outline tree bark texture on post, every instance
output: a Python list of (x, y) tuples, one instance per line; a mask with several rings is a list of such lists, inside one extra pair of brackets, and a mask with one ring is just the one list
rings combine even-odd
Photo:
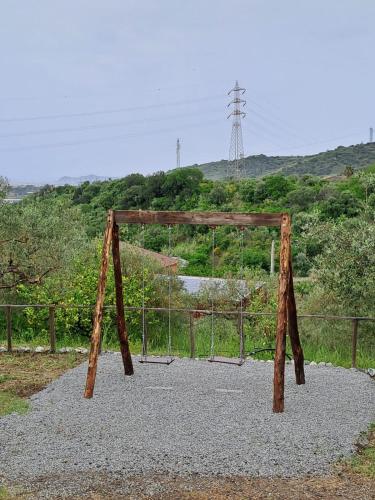
[(6, 318), (7, 338), (7, 350), (8, 352), (12, 352), (12, 311), (11, 306), (7, 306), (6, 309)]
[(116, 311), (117, 327), (122, 358), (124, 366), (125, 375), (133, 375), (134, 371), (129, 345), (127, 328), (126, 326), (124, 306), (122, 278), (119, 241), (119, 226), (114, 222), (113, 229), (113, 233), (112, 250), (114, 271), (116, 298)]
[(285, 373), (286, 337), (288, 314), (288, 296), (289, 286), (290, 264), (290, 247), (291, 223), (289, 214), (283, 214), (282, 218), (281, 227), (280, 256), (280, 268), (279, 281), (278, 304), (276, 339), (276, 347), (274, 365), (274, 383), (273, 410), (276, 414), (284, 411), (284, 395)]
[(351, 365), (353, 369), (354, 368), (356, 367), (357, 344), (358, 330), (358, 319), (353, 319), (352, 322), (352, 361)]
[(107, 223), (104, 237), (101, 261), (101, 265), (94, 316), (94, 322), (91, 340), (91, 344), (85, 392), (84, 394), (85, 398), (91, 398), (93, 395), (97, 368), (97, 364), (100, 346), (101, 330), (101, 326), (103, 314), (103, 309), (108, 269), (110, 248), (113, 234), (114, 217), (112, 209), (108, 214), (107, 219)]
[(50, 352), (55, 354), (56, 350), (56, 337), (55, 316), (55, 306), (50, 306), (49, 309), (49, 326), (50, 346)]
[(293, 276), (291, 249), (289, 255), (289, 278), (288, 301), (288, 329), (293, 355), (296, 380), (297, 385), (305, 384), (304, 363), (304, 357), (299, 335), (295, 297), (294, 293)]

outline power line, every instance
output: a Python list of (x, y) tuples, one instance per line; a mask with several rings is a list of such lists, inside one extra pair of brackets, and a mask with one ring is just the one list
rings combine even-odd
[[(143, 136), (166, 133), (170, 133), (175, 131), (175, 128), (159, 129), (147, 132), (137, 133), (131, 133), (105, 137), (76, 141), (69, 141), (57, 143), (48, 143), (36, 145), (4, 148), (0, 148), (0, 152), (17, 152), (44, 149), (48, 149), (61, 148), (103, 142), (121, 140), (128, 137), (132, 137)], [(212, 120), (205, 122), (197, 122), (180, 128), (195, 128), (202, 125), (207, 126), (215, 124), (217, 126), (217, 120)]]
[[(137, 120), (134, 120), (122, 122), (114, 122), (99, 124), (88, 125), (77, 127), (69, 127), (50, 129), (45, 129), (33, 131), (20, 132), (5, 134), (0, 134), (0, 138), (26, 137), (31, 136), (55, 134), (69, 132), (77, 132), (89, 130), (112, 128), (124, 126), (136, 123), (144, 123), (145, 119), (141, 119)], [(148, 118), (146, 122), (155, 122), (177, 118), (182, 118), (190, 116), (200, 116), (200, 113), (185, 113), (183, 114), (171, 115), (154, 118)], [(221, 113), (221, 110), (211, 110), (203, 112), (204, 114), (211, 113), (209, 114)]]
[(202, 98), (168, 102), (166, 103), (154, 104), (143, 106), (136, 106), (124, 108), (120, 108), (85, 112), (70, 113), (66, 113), (50, 115), (42, 115), (27, 117), (4, 118), (0, 119), (0, 123), (8, 123), (32, 121), (55, 119), (84, 117), (85, 116), (95, 116), (133, 111), (137, 111), (145, 109), (156, 109), (165, 107), (196, 103), (211, 100), (223, 99), (223, 95), (219, 95), (215, 96), (210, 96)]

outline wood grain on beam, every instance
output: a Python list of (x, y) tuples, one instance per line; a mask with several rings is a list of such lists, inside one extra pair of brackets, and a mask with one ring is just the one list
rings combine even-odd
[(166, 211), (153, 211), (132, 210), (128, 211), (114, 211), (114, 217), (117, 224), (125, 223), (146, 224), (164, 224), (168, 225), (181, 224), (193, 224), (212, 225), (217, 226), (222, 225), (245, 226), (280, 226), (283, 214), (277, 213), (239, 213), (217, 212), (188, 212)]

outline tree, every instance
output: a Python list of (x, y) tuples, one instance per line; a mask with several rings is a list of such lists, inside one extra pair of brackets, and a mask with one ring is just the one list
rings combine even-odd
[(0, 289), (16, 289), (19, 284), (40, 285), (46, 277), (57, 272), (63, 275), (69, 267), (77, 252), (82, 250), (87, 242), (79, 210), (78, 208), (72, 208), (66, 200), (56, 200), (52, 203), (47, 199), (32, 199), (13, 205), (7, 204), (2, 207), (0, 214)]
[(326, 299), (326, 304), (335, 305), (346, 314), (354, 316), (372, 314), (375, 301), (375, 228), (374, 219), (370, 222), (364, 218), (344, 220), (338, 223), (329, 222), (311, 227), (307, 233), (310, 238), (320, 240), (322, 247), (322, 251), (314, 260), (314, 274)]
[(226, 190), (222, 185), (218, 184), (213, 187), (209, 194), (209, 201), (213, 204), (219, 206), (223, 204), (227, 201), (228, 197), (228, 194)]
[(4, 177), (0, 176), (0, 201), (6, 197), (9, 187), (9, 185), (8, 180)]

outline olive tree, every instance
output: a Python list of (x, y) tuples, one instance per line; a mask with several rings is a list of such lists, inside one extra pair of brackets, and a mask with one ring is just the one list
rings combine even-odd
[(320, 253), (315, 257), (313, 273), (326, 299), (327, 304), (339, 308), (348, 315), (366, 315), (374, 313), (373, 309), (375, 302), (375, 227), (374, 218), (359, 218), (343, 220), (337, 223), (328, 222), (320, 225), (315, 225), (308, 230), (307, 237), (311, 240), (315, 239), (320, 247)]
[(41, 284), (45, 277), (57, 272), (62, 273), (66, 270), (78, 251), (83, 248), (86, 242), (79, 209), (70, 207), (64, 199), (52, 202), (47, 200), (33, 198), (17, 204), (3, 204), (0, 213), (0, 289), (16, 289), (18, 285), (23, 284), (36, 285)]

